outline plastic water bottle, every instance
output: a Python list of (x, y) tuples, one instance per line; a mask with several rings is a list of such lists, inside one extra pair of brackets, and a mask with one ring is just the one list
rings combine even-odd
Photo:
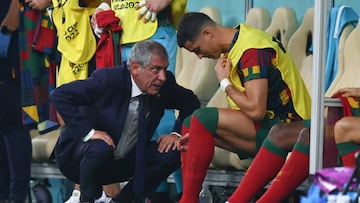
[(339, 195), (338, 194), (336, 203), (350, 203), (350, 197), (347, 195)]
[(337, 198), (336, 195), (332, 194), (329, 194), (327, 197), (327, 203), (336, 203)]
[(213, 203), (213, 199), (211, 191), (210, 191), (208, 186), (207, 184), (203, 184), (202, 190), (201, 191), (199, 195), (199, 203)]

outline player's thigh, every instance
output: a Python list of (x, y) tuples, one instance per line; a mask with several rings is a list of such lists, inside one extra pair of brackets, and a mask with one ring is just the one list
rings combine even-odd
[(250, 119), (242, 112), (238, 110), (227, 109), (223, 108), (218, 108), (219, 113), (219, 117), (218, 124), (217, 133), (220, 137), (229, 136), (237, 137), (241, 139), (248, 140), (254, 140), (256, 137), (256, 131), (255, 127), (254, 122)]

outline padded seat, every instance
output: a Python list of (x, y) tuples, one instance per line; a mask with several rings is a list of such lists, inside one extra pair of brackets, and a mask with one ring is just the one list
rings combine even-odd
[[(358, 21), (359, 16), (354, 9), (346, 5), (339, 5), (332, 8), (329, 13), (328, 18), (327, 35), (327, 39), (325, 75), (324, 79), (325, 83), (325, 91), (327, 91), (329, 87), (334, 80), (338, 72), (339, 61), (338, 61), (341, 56), (339, 52), (344, 47), (339, 47), (341, 45), (341, 38), (345, 39), (351, 31), (356, 25)], [(346, 33), (342, 33), (346, 27), (347, 28)]]
[(271, 16), (268, 10), (263, 8), (251, 8), (246, 15), (244, 24), (248, 25), (261, 30), (265, 30), (270, 24), (271, 20)]
[(56, 143), (60, 134), (61, 127), (60, 129), (60, 127), (56, 129), (46, 133), (40, 135), (37, 130), (31, 130), (30, 132), (32, 139), (32, 160), (35, 162), (51, 162), (50, 157)]
[[(350, 87), (360, 87), (360, 59), (359, 55), (360, 51), (360, 28), (359, 23), (352, 31), (348, 36), (345, 41), (344, 49), (343, 50), (343, 55), (339, 59), (338, 72), (334, 80), (327, 91), (325, 96), (332, 96), (333, 92), (341, 88)], [(343, 66), (341, 61), (343, 56)]]
[(311, 93), (312, 77), (313, 56), (312, 49), (313, 40), (314, 14), (314, 8), (309, 8), (306, 12), (304, 16), (301, 24), (289, 40), (287, 49), (290, 54), (293, 58), (296, 65), (298, 67), (307, 88)]
[(270, 24), (268, 28), (265, 31), (271, 34), (279, 40), (285, 48), (287, 48), (288, 42), (292, 35), (296, 30), (298, 27), (297, 19), (295, 11), (291, 8), (287, 7), (280, 7), (275, 10)]
[[(327, 89), (325, 93), (325, 97), (331, 97), (332, 94), (341, 86), (340, 83), (342, 83), (344, 80), (343, 75), (345, 70), (345, 63), (344, 59), (345, 55), (344, 51), (345, 47), (345, 42), (346, 44), (347, 39), (352, 31), (354, 30), (355, 26), (351, 24), (347, 24), (343, 30), (339, 40), (338, 51), (338, 56), (337, 54), (338, 60), (338, 66), (336, 75), (334, 79), (330, 84), (329, 88)], [(344, 76), (344, 77), (348, 77), (346, 76)]]

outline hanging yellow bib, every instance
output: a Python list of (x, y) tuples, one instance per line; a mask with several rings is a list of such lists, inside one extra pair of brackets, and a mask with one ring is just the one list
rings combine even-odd
[(62, 57), (58, 74), (56, 85), (58, 87), (66, 83), (73, 82), (71, 81), (86, 79), (88, 76), (88, 63), (78, 64), (71, 62), (67, 59), (64, 57)]
[(137, 0), (126, 0), (124, 1), (111, 1), (111, 8), (115, 11), (115, 15), (120, 18), (123, 30), (120, 42), (123, 44), (132, 43), (144, 40), (149, 38), (154, 35), (158, 26), (157, 18), (154, 22), (150, 21), (144, 24), (143, 18), (140, 20), (137, 19), (139, 15), (141, 9), (137, 10), (135, 8), (139, 1)]
[(86, 8), (78, 6), (79, 2), (76, 0), (53, 0), (54, 9), (53, 12), (53, 17), (54, 23), (57, 29), (58, 37), (58, 49), (62, 54), (66, 58), (74, 63), (80, 64), (87, 63), (93, 56), (95, 52), (96, 48), (96, 41), (94, 36), (92, 30), (90, 22), (90, 10), (93, 10), (93, 8)]
[[(115, 0), (111, 2), (111, 8), (115, 11), (115, 15), (121, 19), (121, 25), (123, 29), (122, 33), (121, 40), (120, 39), (121, 44), (134, 43), (143, 40), (148, 39), (152, 37), (156, 31), (158, 26), (158, 18), (154, 22), (150, 21), (144, 24), (144, 18), (139, 20), (137, 19), (141, 10), (142, 9), (136, 10), (135, 8), (139, 1), (140, 0)], [(171, 6), (172, 17), (174, 22), (174, 26), (177, 27), (177, 24), (182, 15), (186, 12), (186, 8), (187, 0), (176, 0), (171, 3), (170, 8)]]
[(187, 0), (173, 0), (171, 3), (171, 11), (174, 24), (174, 27), (177, 29), (178, 24), (181, 18), (186, 12), (186, 10)]

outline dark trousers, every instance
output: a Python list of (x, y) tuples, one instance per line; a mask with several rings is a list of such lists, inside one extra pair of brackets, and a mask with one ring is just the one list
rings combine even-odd
[[(126, 181), (130, 182), (121, 190), (121, 198), (128, 200), (133, 200), (134, 196), (132, 185), (133, 185), (132, 177), (134, 176), (135, 166), (135, 153), (131, 153), (124, 158), (125, 159), (114, 160), (113, 151), (112, 147), (108, 145), (104, 142), (99, 140), (90, 141), (86, 142), (80, 141), (71, 153), (67, 157), (63, 155), (59, 158), (67, 160), (56, 160), (60, 163), (59, 168), (64, 175), (65, 176), (74, 182), (80, 183), (81, 194), (90, 199), (95, 199), (101, 196), (102, 185)], [(151, 142), (147, 145), (146, 154), (146, 165), (144, 171), (146, 179), (145, 180), (145, 187), (144, 196), (149, 193), (155, 191), (159, 184), (180, 166), (180, 153), (177, 151), (171, 151), (167, 153), (159, 153), (157, 150), (159, 145), (155, 142)]]
[(30, 175), (31, 157), (32, 156), (31, 139), (29, 133), (21, 124), (21, 109), (20, 88), (20, 84), (18, 80), (12, 78), (7, 75), (0, 75), (0, 94), (3, 95), (0, 101), (0, 200), (8, 199), (17, 200), (14, 202), (24, 202), (29, 190)]

